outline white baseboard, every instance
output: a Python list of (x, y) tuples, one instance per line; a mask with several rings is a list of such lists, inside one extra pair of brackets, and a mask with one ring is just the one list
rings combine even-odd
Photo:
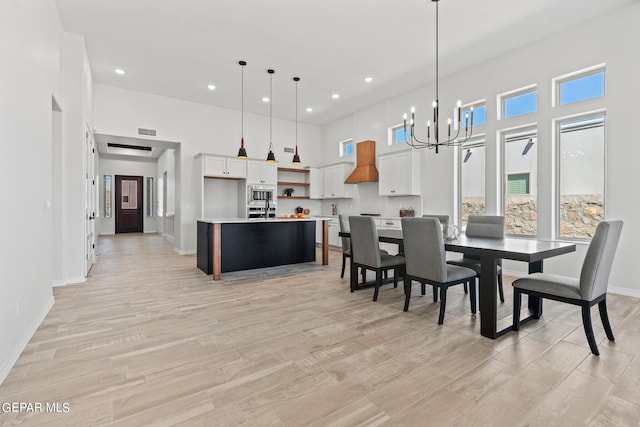
[(640, 298), (640, 290), (625, 288), (610, 286), (607, 288), (607, 292), (610, 293), (626, 296), (638, 298)]
[(51, 295), (42, 308), (40, 312), (33, 321), (17, 344), (7, 360), (2, 362), (0, 366), (0, 385), (4, 381), (11, 369), (34, 334), (50, 310), (53, 306), (55, 302), (53, 295)]
[(179, 249), (174, 247), (174, 250), (177, 254), (182, 255), (190, 255), (195, 254), (198, 252), (195, 250), (179, 250)]
[(51, 283), (53, 287), (58, 287), (65, 286), (71, 284), (75, 284), (82, 283), (86, 282), (86, 277), (74, 277), (70, 278), (61, 280), (55, 280)]

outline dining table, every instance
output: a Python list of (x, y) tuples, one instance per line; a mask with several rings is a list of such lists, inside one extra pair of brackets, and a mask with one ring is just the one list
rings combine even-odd
[[(512, 314), (498, 319), (497, 286), (497, 268), (499, 259), (506, 259), (527, 262), (529, 274), (543, 271), (543, 260), (549, 258), (576, 251), (576, 243), (533, 239), (529, 238), (491, 238), (469, 237), (462, 234), (453, 239), (444, 241), (446, 251), (462, 253), (479, 257), (481, 268), (480, 272), (479, 289), (480, 332), (482, 336), (494, 339), (512, 330), (513, 320)], [(534, 319), (539, 319), (542, 314), (542, 298), (529, 296), (527, 307), (522, 309), (520, 325)], [(400, 252), (404, 252), (402, 230), (396, 229), (378, 229), (378, 241), (397, 244)], [(350, 237), (350, 232), (339, 232), (341, 237)]]

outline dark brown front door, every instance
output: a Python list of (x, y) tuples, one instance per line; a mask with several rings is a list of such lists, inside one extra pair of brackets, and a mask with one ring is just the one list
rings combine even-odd
[(143, 180), (141, 176), (125, 176), (115, 175), (115, 233), (143, 232), (143, 188), (142, 186)]

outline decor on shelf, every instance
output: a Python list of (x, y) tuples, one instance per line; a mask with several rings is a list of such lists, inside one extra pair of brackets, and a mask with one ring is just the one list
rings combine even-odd
[(298, 94), (298, 83), (301, 79), (298, 77), (294, 77), (293, 79), (295, 83), (296, 87), (295, 96), (296, 96), (295, 109), (295, 153), (292, 160), (292, 164), (301, 164), (300, 157), (298, 151)]
[(241, 76), (241, 146), (238, 152), (237, 158), (247, 158), (247, 154), (244, 143), (244, 68), (247, 64), (246, 61), (239, 61), (239, 65), (241, 66), (242, 73), (241, 71), (242, 78)]
[(293, 194), (295, 190), (294, 188), (290, 187), (286, 188), (283, 191), (284, 196), (289, 197), (291, 197)]
[(269, 150), (266, 161), (272, 163), (276, 161), (275, 156), (273, 152), (272, 135), (272, 107), (273, 103), (272, 92), (272, 78), (275, 70), (271, 69), (267, 69), (268, 73), (270, 77), (269, 106), (269, 126), (270, 130), (269, 141)]
[(431, 122), (427, 120), (427, 137), (426, 141), (421, 141), (415, 137), (415, 107), (411, 106), (411, 116), (409, 122), (410, 134), (407, 136), (407, 113), (403, 115), (405, 142), (413, 148), (425, 148), (434, 149), (438, 153), (440, 147), (458, 146), (463, 144), (471, 138), (473, 129), (473, 106), (470, 107), (470, 111), (465, 113), (464, 124), (465, 132), (464, 137), (459, 139), (460, 131), (463, 124), (461, 114), (461, 101), (457, 101), (457, 117), (458, 125), (456, 134), (452, 137), (451, 134), (451, 127), (452, 121), (449, 117), (447, 121), (447, 135), (446, 139), (442, 137), (440, 130), (439, 111), (439, 82), (438, 37), (438, 6), (439, 0), (432, 0), (436, 5), (435, 39), (436, 61), (435, 88), (435, 99), (432, 104), (433, 108), (433, 142), (431, 139)]

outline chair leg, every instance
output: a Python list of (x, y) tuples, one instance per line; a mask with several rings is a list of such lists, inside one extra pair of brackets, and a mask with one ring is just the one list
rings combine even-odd
[(477, 310), (476, 301), (476, 291), (475, 278), (469, 281), (470, 290), (469, 294), (470, 298), (470, 302), (471, 310), (472, 314), (476, 314)]
[(521, 293), (520, 289), (514, 287), (513, 292), (514, 290), (513, 303), (513, 323), (512, 328), (515, 332), (519, 330), (520, 322), (521, 300)]
[(352, 259), (350, 263), (350, 288), (351, 292), (354, 292), (356, 288), (357, 284), (358, 270), (358, 268), (355, 264)]
[(606, 298), (601, 301), (598, 304), (601, 320), (607, 336), (608, 340), (615, 341), (615, 339), (611, 327), (608, 317), (606, 305)]
[(466, 281), (463, 285), (464, 289), (464, 293), (467, 294), (468, 294), (468, 287)]
[(346, 263), (346, 256), (343, 252), (342, 257), (342, 261), (341, 276), (339, 277), (343, 278), (344, 276), (345, 269)]
[(404, 279), (405, 302), (403, 311), (407, 312), (408, 311), (411, 294), (411, 290), (412, 282), (405, 274)]
[(503, 284), (503, 280), (502, 273), (499, 273), (497, 278), (498, 288), (501, 304), (505, 302), (504, 295)]
[(438, 321), (438, 325), (442, 325), (445, 313), (446, 302), (447, 288), (446, 286), (441, 286), (440, 289), (440, 299), (441, 303)]
[(426, 285), (425, 283), (421, 283), (421, 294), (423, 297), (426, 293)]
[(366, 283), (366, 270), (363, 266), (362, 268), (361, 274), (362, 276), (362, 282), (363, 284)]
[[(432, 286), (433, 294), (433, 302), (436, 303), (438, 299), (438, 288), (436, 286)], [(424, 284), (423, 285), (424, 287)]]
[(382, 280), (382, 270), (378, 269), (377, 271), (376, 269), (376, 276), (375, 289), (373, 299), (373, 301), (377, 301), (378, 297), (379, 290)]
[(591, 312), (590, 308), (588, 304), (584, 304), (582, 307), (582, 317), (584, 330), (592, 353), (597, 356), (599, 356), (599, 353), (592, 327)]
[[(393, 270), (394, 274), (393, 280), (394, 288), (397, 288), (398, 286), (399, 269), (398, 268), (394, 268)], [(385, 270), (385, 274), (387, 274), (387, 270)]]
[(388, 277), (388, 270), (384, 270), (384, 279), (387, 279)]

